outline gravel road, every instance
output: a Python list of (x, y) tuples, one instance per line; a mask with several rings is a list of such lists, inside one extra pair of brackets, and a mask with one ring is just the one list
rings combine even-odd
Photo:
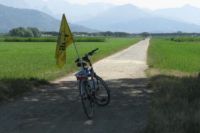
[(94, 64), (95, 71), (102, 77), (104, 78), (111, 89), (111, 103), (106, 107), (95, 107), (95, 115), (93, 120), (87, 120), (87, 119), (83, 112), (75, 79), (73, 75), (68, 76), (52, 82), (52, 85), (41, 87), (40, 91), (35, 91), (28, 94), (22, 98), (16, 100), (16, 101), (1, 105), (0, 106), (0, 133), (113, 133), (140, 133), (145, 128), (148, 116), (149, 95), (150, 91), (146, 87), (148, 80), (145, 75), (144, 70), (147, 69), (146, 60), (146, 54), (149, 43), (149, 39), (146, 39), (116, 54), (102, 60)]

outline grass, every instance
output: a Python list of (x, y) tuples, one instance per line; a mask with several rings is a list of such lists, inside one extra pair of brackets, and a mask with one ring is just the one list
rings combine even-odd
[(199, 133), (200, 131), (200, 83), (200, 77), (180, 77), (161, 75), (163, 76), (156, 76), (152, 77), (150, 81), (151, 81), (149, 86), (153, 91), (154, 92), (151, 97), (150, 116), (148, 123), (147, 130), (146, 128), (146, 133)]
[[(151, 96), (150, 108), (149, 115), (148, 125), (146, 129), (146, 133), (200, 133), (200, 83), (200, 75), (196, 75), (192, 74), (200, 72), (200, 61), (199, 63), (200, 55), (199, 53), (200, 49), (200, 42), (178, 42), (163, 38), (154, 38), (151, 42), (148, 53), (149, 54), (148, 61), (151, 68), (159, 70), (156, 75), (150, 75), (149, 89), (153, 90), (154, 93)], [(180, 74), (183, 72), (188, 72), (187, 76), (184, 74)], [(169, 72), (164, 74), (162, 72), (163, 70)], [(178, 70), (179, 74), (176, 74)]]
[(0, 42), (3, 42), (4, 40), (4, 38), (0, 36)]
[(15, 37), (7, 37), (5, 38), (1, 41), (8, 42), (56, 42), (56, 38), (54, 37), (50, 37), (46, 38), (48, 37), (33, 38), (29, 38)]
[(148, 59), (148, 63), (151, 69), (152, 68), (169, 70), (174, 70), (191, 73), (196, 72), (200, 72), (200, 42), (177, 42), (166, 39), (165, 39), (156, 38), (151, 40), (151, 44), (148, 51), (148, 55), (149, 55)]
[(0, 82), (0, 102), (2, 101), (11, 99), (11, 98), (23, 95), (23, 93), (27, 92), (28, 91), (34, 90), (35, 88), (40, 86), (43, 85), (48, 85), (49, 83), (45, 80), (40, 80), (32, 78), (28, 79), (13, 79), (9, 78), (11, 79), (1, 79)]
[[(73, 45), (70, 46), (67, 50), (67, 63), (61, 70), (56, 66), (55, 55), (55, 51), (56, 43), (52, 42), (41, 42), (37, 43), (31, 42), (0, 42), (0, 63), (1, 61), (0, 68), (0, 87), (1, 85), (0, 94), (0, 99), (4, 97), (11, 97), (7, 94), (11, 94), (14, 87), (15, 92), (13, 94), (17, 94), (18, 90), (20, 93), (29, 90), (30, 89), (22, 89), (22, 92), (20, 88), (27, 88), (27, 84), (30, 88), (34, 88), (34, 85), (32, 83), (32, 79), (37, 79), (33, 81), (48, 80), (52, 80), (56, 78), (61, 77), (78, 69), (73, 61), (77, 58)], [(91, 50), (95, 48), (100, 48), (99, 52), (93, 57), (93, 61), (97, 61), (118, 51), (128, 47), (140, 40), (140, 38), (111, 38), (106, 40), (106, 42), (78, 42), (77, 44), (80, 54), (82, 55)], [(19, 85), (16, 85), (16, 81), (18, 81)]]
[(75, 40), (77, 42), (105, 42), (106, 40), (106, 38), (104, 37), (76, 37)]
[(173, 37), (172, 36), (171, 41), (180, 42), (200, 42), (200, 37), (190, 37), (184, 36), (186, 37)]
[[(57, 41), (57, 37), (44, 37), (32, 38), (34, 37), (30, 38), (16, 37), (0, 37), (0, 42), (55, 42)], [(104, 37), (75, 37), (75, 42), (105, 42), (106, 40), (106, 38)]]

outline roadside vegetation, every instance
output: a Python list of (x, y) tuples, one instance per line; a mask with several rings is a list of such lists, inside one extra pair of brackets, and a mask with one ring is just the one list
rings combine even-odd
[[(148, 125), (146, 129), (146, 133), (199, 133), (200, 131), (200, 82), (200, 75), (197, 74), (200, 72), (200, 41), (197, 42), (198, 38), (190, 37), (184, 37), (182, 38), (174, 38), (173, 40), (170, 38), (153, 38), (151, 41), (151, 46), (149, 47), (148, 58), (148, 63), (150, 67), (148, 71), (150, 78), (149, 88), (153, 90), (153, 94), (151, 96), (151, 100)], [(157, 70), (157, 73), (150, 72)], [(180, 40), (182, 41), (176, 41), (176, 39)]]
[[(26, 91), (34, 89), (35, 84), (39, 83), (44, 80), (48, 81), (65, 75), (69, 73), (73, 72), (78, 69), (75, 65), (74, 61), (77, 57), (73, 45), (70, 45), (67, 51), (67, 64), (60, 70), (56, 65), (55, 56), (55, 52), (56, 42), (37, 42), (39, 43), (31, 42), (0, 42), (0, 63), (1, 61), (0, 68), (0, 100), (9, 98), (16, 95), (21, 94)], [(109, 38), (102, 42), (76, 42), (80, 53), (82, 55), (91, 50), (95, 48), (100, 48), (99, 52), (94, 56), (93, 61), (97, 61), (118, 51), (128, 47), (140, 40), (140, 38)], [(47, 82), (42, 82), (43, 84)]]
[[(11, 37), (7, 36), (9, 37), (0, 38), (0, 42), (57, 42), (57, 37)], [(75, 42), (105, 42), (106, 40), (106, 38), (104, 37), (75, 37)]]

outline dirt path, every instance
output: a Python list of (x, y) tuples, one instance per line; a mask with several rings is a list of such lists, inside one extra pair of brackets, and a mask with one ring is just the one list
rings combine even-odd
[(120, 133), (134, 133), (141, 132), (145, 128), (147, 117), (149, 96), (147, 88), (146, 90), (147, 80), (144, 71), (147, 67), (146, 62), (146, 54), (149, 43), (149, 39), (147, 39), (125, 50), (98, 62), (94, 66), (97, 73), (105, 79), (111, 89), (111, 102), (109, 106), (101, 108), (96, 106), (95, 118), (91, 121), (87, 120), (82, 110), (79, 94), (74, 77), (70, 76), (54, 81), (52, 86), (45, 86), (38, 92), (31, 93), (31, 94), (12, 103), (0, 106), (0, 133), (113, 133), (111, 132)]

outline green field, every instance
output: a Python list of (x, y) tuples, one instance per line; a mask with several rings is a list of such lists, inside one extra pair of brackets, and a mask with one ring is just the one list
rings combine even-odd
[[(67, 50), (67, 62), (66, 66), (62, 69), (58, 69), (56, 65), (55, 64), (55, 51), (56, 43), (50, 42), (42, 42), (38, 43), (26, 42), (0, 42), (0, 63), (1, 61), (0, 68), (0, 79), (19, 78), (30, 78), (32, 77), (40, 79), (44, 79), (48, 80), (58, 78), (56, 77), (62, 76), (77, 69), (75, 66), (74, 59), (75, 61), (76, 55), (72, 44)], [(110, 38), (112, 39), (107, 39), (106, 42), (81, 42), (77, 43), (80, 53), (83, 54), (95, 48), (100, 48), (100, 51), (93, 58), (95, 61), (98, 60), (129, 46), (138, 41), (139, 41), (139, 38)]]
[[(151, 96), (150, 108), (148, 125), (146, 129), (146, 133), (199, 133), (200, 129), (200, 83), (200, 76), (196, 75), (200, 72), (200, 41), (197, 40), (200, 38), (182, 37), (172, 39), (166, 38), (152, 38), (148, 53), (148, 62), (151, 68), (158, 69), (160, 72), (149, 74), (150, 78), (149, 87), (153, 92)], [(176, 74), (176, 71), (183, 73), (187, 72), (187, 74)], [(163, 70), (165, 71), (163, 74)]]
[(148, 58), (148, 63), (151, 68), (161, 69), (168, 70), (175, 70), (185, 72), (190, 72), (188, 73), (195, 72), (200, 72), (200, 42), (196, 42), (192, 41), (193, 42), (185, 41), (181, 42), (171, 41), (170, 39), (164, 38), (154, 38), (151, 40), (151, 44), (148, 53), (149, 57)]

